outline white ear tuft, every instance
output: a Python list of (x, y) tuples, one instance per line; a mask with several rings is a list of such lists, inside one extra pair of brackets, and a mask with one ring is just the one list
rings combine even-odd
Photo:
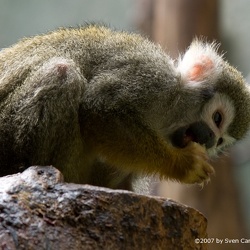
[(212, 80), (216, 79), (222, 70), (222, 62), (223, 60), (222, 56), (217, 53), (217, 47), (218, 47), (215, 43), (209, 44), (196, 40), (191, 44), (191, 45), (184, 55), (179, 61), (178, 68), (181, 74), (183, 82), (188, 84), (189, 83), (193, 84), (197, 83), (198, 84), (203, 82), (208, 79)]

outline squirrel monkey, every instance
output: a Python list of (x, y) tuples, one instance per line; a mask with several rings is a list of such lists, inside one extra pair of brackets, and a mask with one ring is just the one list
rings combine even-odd
[(217, 52), (215, 45), (195, 40), (183, 56), (176, 63), (158, 46), (139, 35), (113, 31), (103, 26), (90, 25), (80, 28), (62, 29), (46, 34), (25, 39), (9, 48), (3, 49), (0, 53), (0, 176), (15, 173), (32, 165), (53, 165), (62, 171), (67, 182), (95, 184), (113, 188), (131, 188), (131, 180), (138, 174), (158, 174), (162, 177), (176, 180), (185, 183), (202, 183), (209, 179), (214, 170), (208, 162), (208, 158), (216, 154), (246, 135), (250, 124), (250, 92), (240, 73), (226, 62)]

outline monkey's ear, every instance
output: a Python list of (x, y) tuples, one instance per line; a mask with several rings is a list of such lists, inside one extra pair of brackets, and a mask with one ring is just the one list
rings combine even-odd
[(195, 40), (191, 45), (184, 55), (179, 61), (178, 68), (180, 72), (182, 77), (182, 81), (185, 83), (201, 83), (208, 79), (212, 80), (218, 77), (222, 70), (222, 56), (217, 53), (218, 46), (214, 43), (210, 44), (207, 44), (197, 40)]

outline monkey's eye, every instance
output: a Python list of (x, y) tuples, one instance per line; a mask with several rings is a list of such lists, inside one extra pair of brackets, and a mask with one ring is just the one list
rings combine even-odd
[(222, 120), (222, 116), (220, 112), (218, 111), (216, 111), (213, 115), (213, 120), (217, 127), (219, 128), (221, 126)]

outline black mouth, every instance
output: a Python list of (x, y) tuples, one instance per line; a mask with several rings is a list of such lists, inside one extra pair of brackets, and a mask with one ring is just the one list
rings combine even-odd
[(188, 128), (184, 134), (183, 141), (183, 147), (186, 147), (191, 141), (199, 143), (199, 141), (196, 137), (196, 136), (193, 131), (189, 128)]
[(194, 136), (190, 128), (184, 127), (177, 129), (173, 134), (171, 140), (172, 143), (175, 147), (184, 148), (192, 141), (194, 140)]
[(188, 126), (186, 126), (179, 128), (172, 134), (171, 139), (173, 146), (181, 148), (185, 148), (190, 142), (195, 142), (206, 146), (206, 148), (211, 148), (215, 143), (215, 136), (213, 132), (208, 126), (206, 123), (202, 122), (196, 122), (194, 123), (193, 123)]

